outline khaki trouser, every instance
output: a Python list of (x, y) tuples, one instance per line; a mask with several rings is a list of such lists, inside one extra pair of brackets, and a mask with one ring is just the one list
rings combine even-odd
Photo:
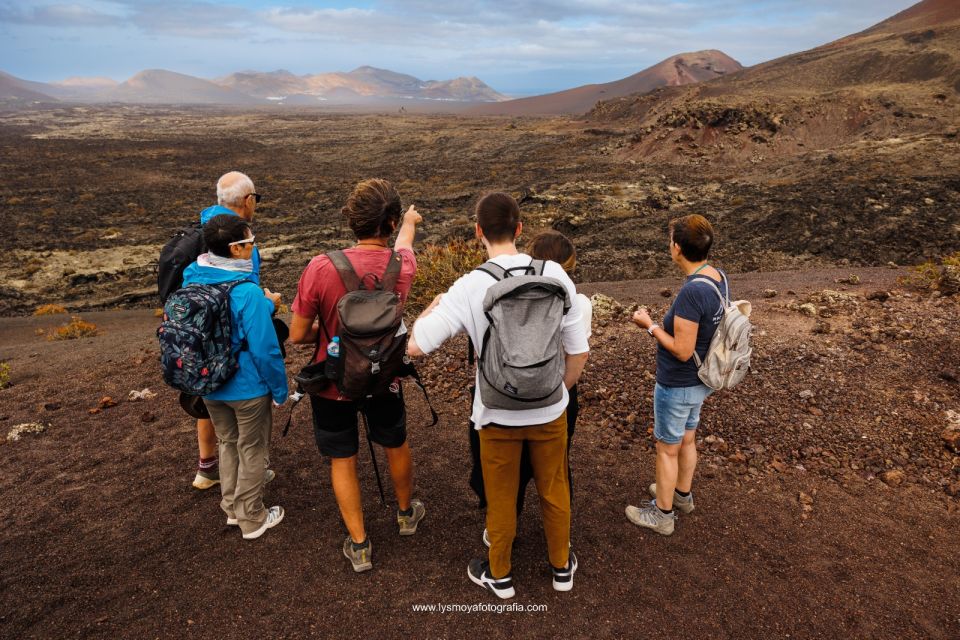
[(510, 575), (512, 546), (516, 533), (517, 516), (516, 509), (521, 453), (524, 441), (528, 442), (535, 483), (539, 497), (550, 563), (557, 568), (567, 567), (569, 554), (571, 512), (567, 454), (567, 425), (565, 412), (550, 423), (525, 427), (503, 427), (488, 425), (480, 430), (480, 455), (487, 501), (487, 527), (491, 545), (489, 552), (490, 572), (495, 579)]
[(269, 394), (258, 398), (240, 401), (220, 401), (204, 399), (212, 420), (219, 444), (219, 468), (222, 497), (221, 507), (229, 518), (236, 518), (243, 533), (250, 533), (260, 528), (267, 516), (263, 501), (263, 489), (265, 477), (264, 461), (268, 458), (268, 453), (272, 421), (271, 397)]

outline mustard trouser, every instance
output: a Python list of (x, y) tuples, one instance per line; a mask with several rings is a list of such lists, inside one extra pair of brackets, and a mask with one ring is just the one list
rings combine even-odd
[(516, 506), (522, 446), (524, 441), (528, 442), (535, 483), (539, 498), (550, 563), (557, 568), (566, 567), (569, 555), (571, 511), (567, 455), (567, 426), (565, 412), (547, 424), (522, 427), (502, 427), (491, 423), (480, 430), (480, 455), (487, 501), (487, 527), (490, 540), (489, 559), (492, 578), (502, 578), (511, 573), (511, 552), (517, 524)]

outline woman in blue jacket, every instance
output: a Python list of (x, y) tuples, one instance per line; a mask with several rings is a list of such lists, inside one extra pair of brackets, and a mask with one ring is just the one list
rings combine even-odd
[(255, 539), (282, 520), (285, 513), (280, 506), (263, 507), (263, 490), (272, 422), (272, 404), (279, 407), (287, 398), (288, 388), (284, 363), (271, 317), (274, 306), (279, 303), (279, 294), (272, 294), (269, 300), (254, 279), (253, 256), (255, 239), (248, 222), (237, 216), (218, 215), (211, 218), (203, 227), (208, 253), (203, 254), (184, 272), (184, 286), (195, 283), (212, 285), (238, 282), (230, 292), (231, 336), (234, 352), (238, 354), (239, 369), (224, 385), (204, 397), (204, 402), (211, 416), (218, 439), (222, 509), (227, 513), (227, 524), (240, 526), (244, 539)]

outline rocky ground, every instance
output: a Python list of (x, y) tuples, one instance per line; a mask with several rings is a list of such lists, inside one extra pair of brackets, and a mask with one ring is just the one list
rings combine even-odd
[[(378, 506), (373, 471), (365, 451), (361, 453), (361, 477), (376, 568), (370, 574), (352, 575), (338, 549), (343, 536), (324, 463), (313, 446), (307, 409), (298, 409), (289, 438), (274, 436), (271, 462), (279, 477), (268, 488), (268, 501), (286, 507), (286, 520), (257, 542), (244, 542), (223, 520), (216, 495), (189, 488), (196, 448), (193, 426), (159, 378), (151, 310), (87, 312), (99, 335), (72, 341), (49, 341), (44, 335), (63, 321), (63, 315), (0, 319), (0, 360), (9, 363), (11, 387), (0, 391), (0, 516), (6, 524), (0, 543), (3, 637), (265, 637), (325, 637), (351, 627), (379, 636), (512, 637), (540, 632), (577, 637), (644, 635), (651, 637), (804, 637), (955, 638), (960, 632), (958, 541), (960, 461), (958, 450), (957, 298), (922, 295), (898, 282), (907, 270), (850, 268), (733, 275), (734, 294), (755, 301), (755, 369), (741, 386), (710, 398), (703, 411), (696, 512), (682, 518), (670, 539), (642, 532), (624, 519), (623, 507), (642, 500), (653, 471), (652, 412), (653, 347), (650, 338), (625, 322), (625, 309), (642, 302), (660, 315), (679, 286), (678, 277), (582, 285), (597, 308), (590, 360), (581, 383), (582, 412), (570, 453), (574, 472), (574, 545), (581, 561), (573, 593), (559, 594), (550, 589), (535, 498), (529, 497), (513, 558), (519, 605), (546, 606), (538, 612), (418, 613), (412, 606), (425, 604), (490, 605), (498, 602), (465, 579), (468, 558), (481, 553), (483, 518), (466, 483), (467, 368), (464, 342), (456, 339), (422, 366), (442, 424), (430, 429), (422, 395), (408, 387), (410, 436), (417, 467), (417, 493), (427, 503), (427, 518), (414, 538), (396, 537), (391, 511)], [(287, 368), (293, 372), (309, 355), (292, 349)], [(275, 430), (288, 415), (280, 409)]]
[[(776, 270), (848, 265), (915, 264), (960, 250), (960, 184), (957, 180), (958, 140), (949, 132), (886, 138), (821, 150), (814, 144), (787, 157), (769, 157), (757, 162), (708, 154), (693, 165), (675, 153), (639, 155), (622, 145), (629, 134), (622, 124), (556, 119), (331, 114), (305, 111), (231, 111), (129, 107), (60, 107), (47, 110), (0, 113), (0, 212), (10, 223), (0, 238), (0, 315), (26, 314), (42, 303), (56, 302), (74, 309), (156, 305), (154, 265), (160, 247), (174, 231), (196, 220), (199, 210), (213, 203), (213, 183), (227, 168), (245, 169), (265, 196), (255, 221), (264, 259), (265, 284), (276, 290), (291, 291), (310, 256), (349, 242), (338, 212), (354, 183), (373, 174), (395, 181), (407, 203), (415, 203), (426, 217), (419, 240), (434, 243), (472, 236), (471, 209), (477, 197), (491, 188), (509, 191), (520, 199), (528, 234), (550, 226), (573, 236), (579, 251), (579, 279), (587, 281), (658, 277), (673, 273), (664, 245), (668, 220), (691, 212), (707, 215), (717, 226), (716, 260), (731, 271)], [(740, 144), (752, 134), (738, 129), (725, 134), (728, 146)], [(673, 139), (657, 143), (673, 150)]]
[[(61, 107), (0, 114), (0, 214), (8, 224), (0, 238), (0, 387), (0, 519), (7, 524), (0, 538), (0, 635), (7, 637), (197, 636), (284, 637), (326, 636), (348, 627), (379, 636), (530, 635), (689, 637), (960, 637), (958, 540), (960, 475), (958, 266), (919, 271), (904, 268), (960, 251), (958, 144), (951, 131), (903, 130), (833, 147), (826, 142), (755, 158), (763, 111), (732, 120), (711, 146), (679, 138), (696, 123), (664, 123), (663, 153), (640, 154), (624, 123), (595, 121), (125, 107)], [(490, 604), (491, 600), (463, 576), (468, 558), (479, 553), (483, 518), (465, 482), (468, 367), (461, 339), (424, 362), (423, 372), (443, 421), (429, 430), (422, 398), (410, 388), (410, 436), (428, 517), (416, 538), (399, 540), (389, 510), (376, 505), (373, 471), (364, 457), (361, 475), (377, 569), (362, 577), (348, 573), (338, 548), (343, 536), (324, 463), (315, 452), (306, 409), (299, 409), (289, 438), (275, 437), (269, 500), (287, 508), (286, 521), (257, 543), (245, 543), (223, 523), (216, 496), (191, 490), (196, 432), (160, 379), (157, 363), (154, 261), (163, 242), (213, 201), (214, 179), (234, 167), (250, 172), (264, 197), (255, 220), (265, 285), (289, 297), (308, 258), (348, 241), (337, 211), (355, 181), (375, 175), (391, 179), (425, 215), (418, 246), (471, 236), (471, 203), (488, 188), (510, 190), (521, 202), (527, 232), (554, 227), (572, 236), (579, 250), (578, 280), (596, 302), (593, 353), (581, 383), (582, 415), (573, 443), (575, 546), (582, 561), (573, 594), (550, 590), (535, 499), (522, 518), (514, 559), (520, 604), (546, 605), (547, 612), (415, 614), (413, 604)], [(707, 214), (719, 232), (713, 261), (733, 275), (734, 293), (755, 303), (754, 373), (735, 390), (708, 399), (701, 428), (697, 507), (668, 539), (638, 531), (622, 517), (624, 505), (642, 500), (653, 470), (652, 407), (654, 348), (650, 338), (625, 321), (638, 302), (662, 316), (680, 283), (665, 251), (667, 221), (686, 212)], [(48, 339), (67, 315), (30, 316), (45, 303), (59, 304), (96, 326), (97, 335), (62, 341)], [(293, 373), (309, 355), (294, 348), (287, 363)]]

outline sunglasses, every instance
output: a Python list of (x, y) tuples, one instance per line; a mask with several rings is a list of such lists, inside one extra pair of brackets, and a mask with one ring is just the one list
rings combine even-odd
[(262, 198), (263, 197), (259, 194), (254, 192), (254, 193), (247, 194), (246, 198), (247, 197), (253, 196), (255, 199), (255, 203), (260, 203)]
[(233, 246), (245, 244), (254, 244), (255, 240), (255, 236), (251, 236), (251, 237), (241, 240), (228, 243), (228, 246)]

